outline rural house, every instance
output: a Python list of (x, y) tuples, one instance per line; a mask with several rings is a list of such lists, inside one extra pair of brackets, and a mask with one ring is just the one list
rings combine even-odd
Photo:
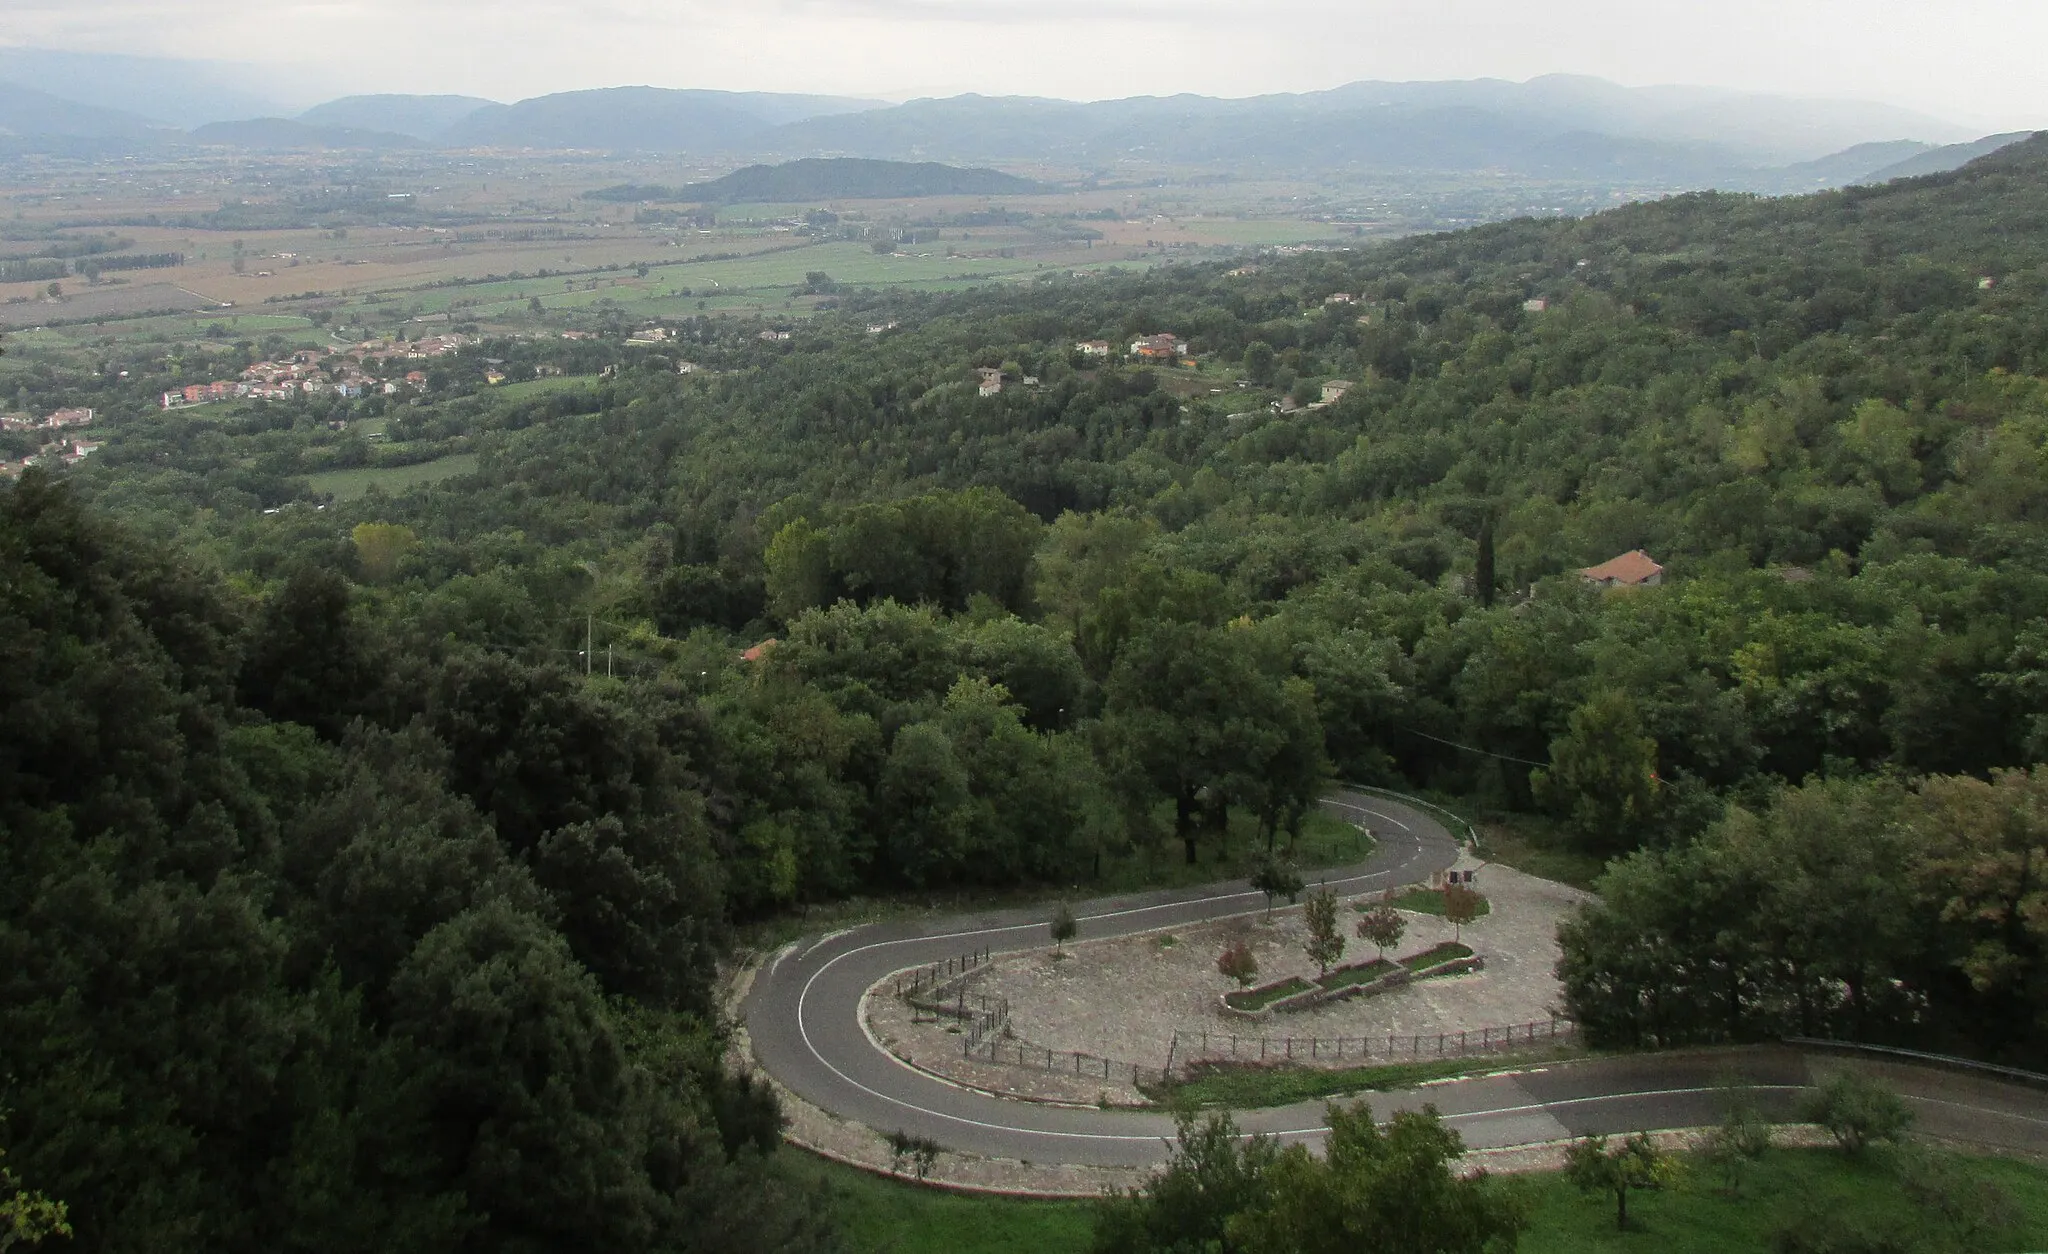
[(1186, 355), (1188, 345), (1170, 333), (1161, 333), (1144, 337), (1132, 343), (1130, 351), (1135, 356), (1150, 360), (1167, 360)]
[(1601, 564), (1580, 570), (1581, 576), (1587, 583), (1606, 588), (1652, 586), (1660, 585), (1664, 568), (1641, 550), (1633, 550)]

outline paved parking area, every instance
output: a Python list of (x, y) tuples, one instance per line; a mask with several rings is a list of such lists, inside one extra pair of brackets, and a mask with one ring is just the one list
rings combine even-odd
[[(976, 990), (1009, 998), (1013, 1034), (1036, 1045), (1156, 1066), (1165, 1064), (1178, 1032), (1184, 1042), (1199, 1037), (1370, 1037), (1432, 1035), (1543, 1021), (1561, 1009), (1561, 989), (1555, 975), (1557, 924), (1587, 893), (1509, 869), (1467, 861), (1491, 907), (1488, 915), (1463, 928), (1464, 940), (1486, 959), (1485, 971), (1425, 981), (1402, 990), (1252, 1023), (1225, 1014), (1217, 1006), (1218, 995), (1234, 985), (1215, 970), (1216, 955), (1236, 939), (1248, 940), (1260, 965), (1259, 982), (1317, 973), (1300, 946), (1306, 934), (1299, 906), (1196, 926), (1091, 943), (1084, 936), (1059, 958), (1049, 949), (998, 959), (975, 984)], [(1088, 1102), (1137, 1100), (1129, 1084), (1057, 1077), (960, 1059), (959, 1040), (941, 1025), (915, 1025), (906, 1011), (869, 999), (869, 1027), (899, 1056), (970, 1085), (1045, 1099)], [(1408, 913), (1408, 932), (1394, 953), (1411, 954), (1454, 936), (1455, 928), (1433, 916)], [(1376, 950), (1352, 936), (1344, 962), (1370, 958)], [(1357, 919), (1347, 898), (1344, 919), (1347, 929)]]

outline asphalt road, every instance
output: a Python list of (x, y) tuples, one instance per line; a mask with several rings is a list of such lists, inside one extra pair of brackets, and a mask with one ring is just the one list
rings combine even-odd
[[(743, 1010), (757, 1058), (781, 1083), (816, 1107), (872, 1128), (928, 1136), (949, 1150), (1049, 1164), (1148, 1166), (1164, 1161), (1174, 1125), (1164, 1114), (1047, 1105), (1005, 1100), (960, 1088), (907, 1066), (869, 1037), (858, 1013), (864, 992), (885, 976), (986, 948), (999, 953), (1043, 947), (1049, 940), (1045, 911), (1000, 911), (925, 924), (879, 924), (801, 942), (783, 951), (758, 975)], [(1788, 1116), (1799, 1092), (1834, 1061), (1786, 1047), (1596, 1059), (1442, 1084), (1372, 1098), (1377, 1114), (1432, 1103), (1473, 1149), (1528, 1144), (1587, 1134), (1698, 1126), (1718, 1122), (1722, 1107), (1717, 1085), (1731, 1071), (1746, 1081), (1773, 1116)], [(2048, 1151), (2048, 1093), (1925, 1068), (1888, 1066), (1885, 1075), (1909, 1097), (1924, 1131), (2038, 1153)], [(1348, 895), (1416, 882), (1456, 860), (1457, 844), (1443, 824), (1418, 807), (1363, 794), (1337, 793), (1324, 804), (1370, 826), (1379, 842), (1367, 862), (1328, 873), (1326, 883)], [(1103, 899), (1076, 906), (1080, 940), (1105, 938), (1251, 913), (1264, 908), (1264, 897), (1240, 880), (1203, 888)], [(1240, 1126), (1290, 1141), (1321, 1136), (1322, 1103), (1241, 1113)]]

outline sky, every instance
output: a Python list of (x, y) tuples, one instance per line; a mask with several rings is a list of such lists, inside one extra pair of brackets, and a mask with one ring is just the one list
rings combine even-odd
[(2048, 126), (2048, 2), (2035, 0), (1, 0), (0, 42), (21, 46), (267, 63), (274, 91), (314, 99), (370, 91), (457, 92), (507, 100), (578, 88), (624, 85), (816, 92), (894, 99), (973, 92), (1087, 99), (1182, 92), (1227, 96), (1320, 89), (1362, 79), (1526, 78), (1549, 73), (1591, 74), (1629, 85), (1680, 83), (1890, 102), (1984, 130)]

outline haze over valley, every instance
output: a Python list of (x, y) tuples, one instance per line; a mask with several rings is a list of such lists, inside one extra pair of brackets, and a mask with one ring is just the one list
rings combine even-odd
[(0, 46), (0, 1250), (105, 1254), (1583, 1254), (2022, 1254), (2048, 1245), (2048, 140), (2039, 5), (1666, 0), (1184, 0), (1024, 6), (1003, 0), (16, 1)]

